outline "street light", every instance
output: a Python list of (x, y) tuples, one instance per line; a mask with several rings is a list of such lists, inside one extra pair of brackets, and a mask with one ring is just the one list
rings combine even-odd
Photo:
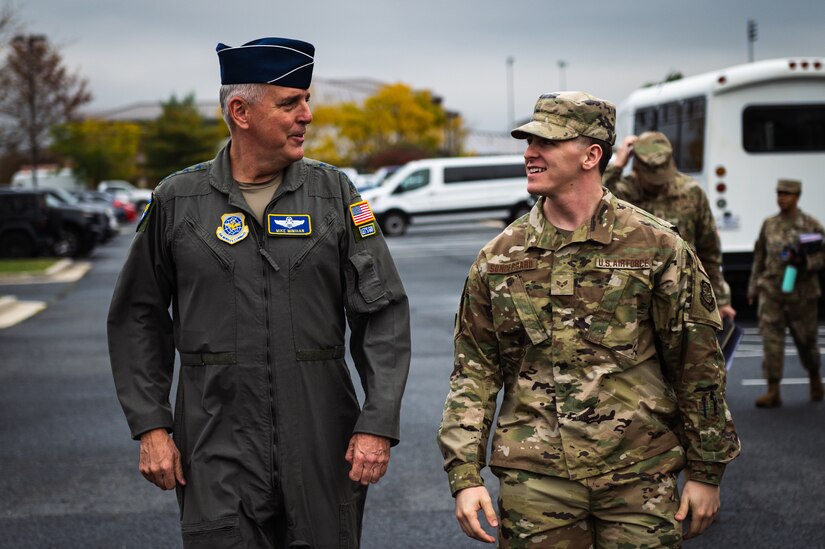
[(559, 68), (560, 90), (558, 91), (566, 91), (565, 69), (567, 66), (567, 62), (563, 60), (559, 60), (557, 64)]
[(509, 131), (515, 126), (514, 101), (513, 68), (514, 58), (511, 56), (506, 59), (507, 75), (507, 86), (508, 118), (508, 126), (507, 131)]
[(39, 51), (47, 41), (46, 36), (41, 34), (33, 34), (29, 35), (16, 35), (12, 41), (13, 45), (25, 52), (27, 96), (27, 100), (29, 112), (29, 141), (32, 176), (32, 184), (34, 188), (38, 188), (37, 173), (39, 158), (37, 122), (37, 81), (41, 68), (39, 63), (44, 54)]

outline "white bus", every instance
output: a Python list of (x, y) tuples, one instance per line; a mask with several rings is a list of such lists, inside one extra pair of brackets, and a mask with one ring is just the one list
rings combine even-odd
[(724, 256), (725, 276), (735, 293), (741, 296), (751, 267), (753, 247), (764, 219), (776, 213), (775, 185), (778, 178), (794, 178), (804, 182), (800, 207), (825, 223), (825, 72), (822, 58), (806, 57), (768, 60), (736, 66), (636, 90), (617, 109), (617, 145), (627, 136), (655, 129), (667, 135), (673, 144), (674, 158), (679, 170), (696, 178), (707, 193), (719, 230)]

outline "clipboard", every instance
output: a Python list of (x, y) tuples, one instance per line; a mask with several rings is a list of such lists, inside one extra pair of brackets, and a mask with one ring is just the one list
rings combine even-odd
[(726, 370), (730, 370), (735, 353), (743, 336), (744, 330), (728, 317), (723, 320), (723, 326), (721, 330), (717, 331), (717, 338), (725, 360)]

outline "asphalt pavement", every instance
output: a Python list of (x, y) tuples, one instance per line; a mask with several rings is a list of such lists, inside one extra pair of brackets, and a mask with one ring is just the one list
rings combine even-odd
[[(131, 440), (115, 394), (108, 362), (105, 334), (105, 318), (112, 290), (132, 235), (128, 233), (93, 251), (87, 272), (76, 280), (31, 280), (0, 286), (0, 295), (13, 295), (20, 301), (42, 302), (46, 308), (21, 322), (0, 331), (0, 489), (0, 548), (180, 548), (176, 497), (147, 483), (137, 472), (137, 443)], [(369, 491), (362, 541), (363, 549), (466, 548), (485, 546), (466, 539), (453, 519), (453, 505), (435, 439), (452, 365), (453, 319), (466, 272), (479, 249), (499, 228), (471, 224), (412, 229), (408, 235), (388, 241), (410, 297), (413, 323), (413, 361), (402, 410), (402, 443), (393, 449), (388, 475)], [(764, 389), (760, 374), (761, 342), (752, 321), (744, 321), (746, 334), (729, 374), (728, 399), (743, 445), (742, 455), (729, 467), (722, 484), (722, 510), (716, 523), (703, 537), (685, 543), (685, 548), (825, 548), (825, 438), (823, 434), (824, 404), (809, 402), (804, 374), (792, 344), (787, 346), (783, 407), (773, 410), (756, 409), (752, 402)], [(494, 479), (486, 474), (491, 493), (496, 494)], [(820, 346), (825, 348), (825, 331), (820, 324)]]

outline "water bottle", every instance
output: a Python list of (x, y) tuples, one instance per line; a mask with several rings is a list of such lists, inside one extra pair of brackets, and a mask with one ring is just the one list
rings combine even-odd
[(787, 265), (785, 269), (781, 287), (782, 293), (789, 294), (793, 292), (794, 287), (797, 274), (798, 270), (795, 266), (791, 265)]

